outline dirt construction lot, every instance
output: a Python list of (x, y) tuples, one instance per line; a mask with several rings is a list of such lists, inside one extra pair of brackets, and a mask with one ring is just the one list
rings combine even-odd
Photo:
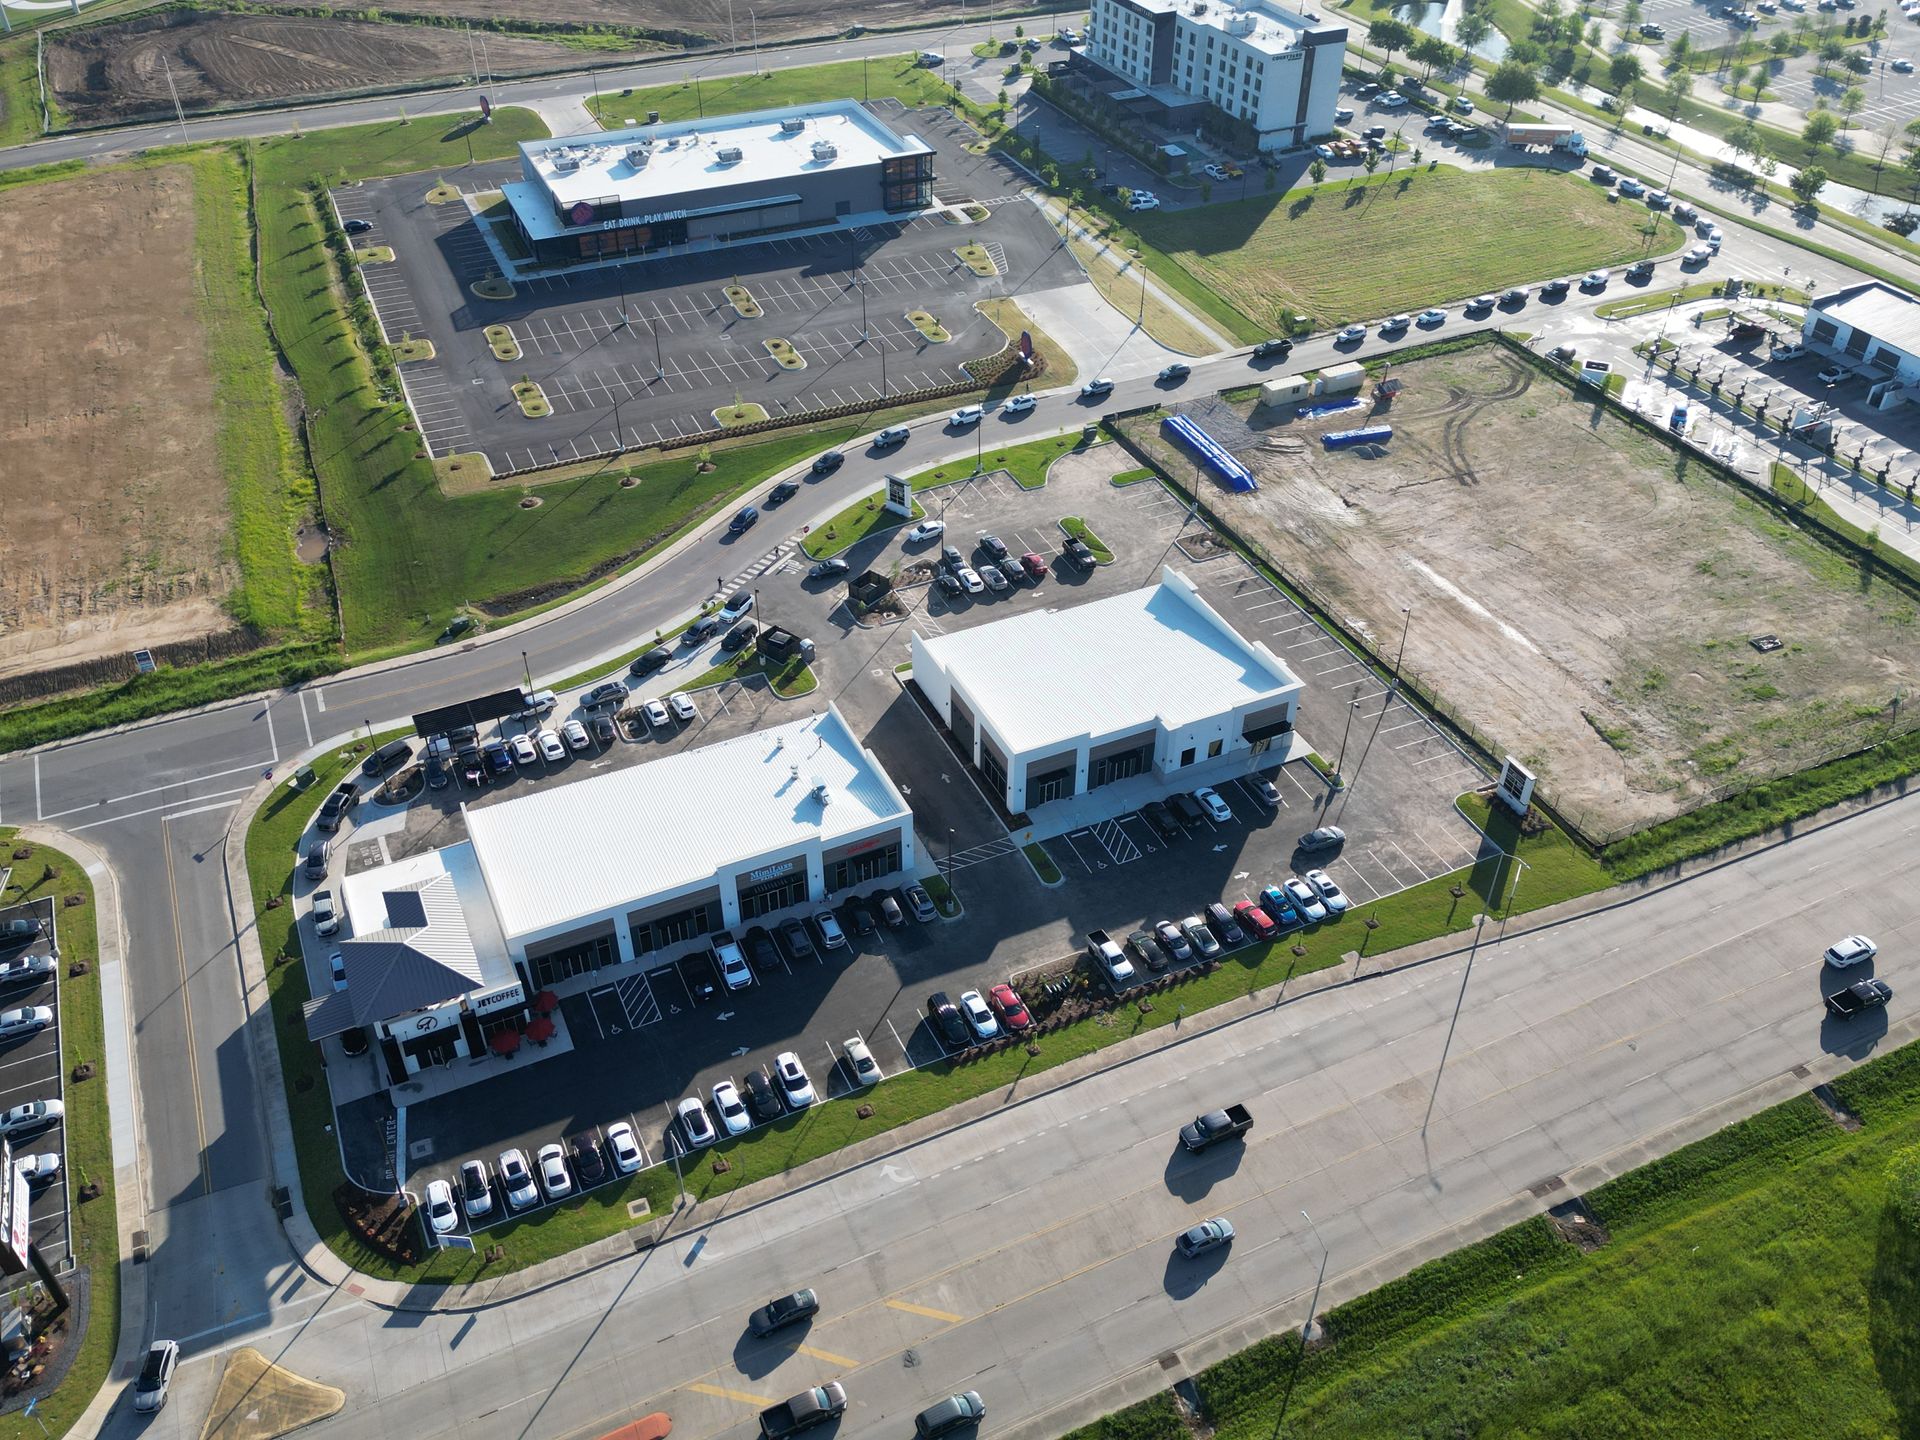
[[(61, 32), (46, 42), (47, 82), (59, 106), (79, 124), (119, 122), (154, 113), (172, 114), (167, 69), (187, 110), (438, 80), (471, 74), (472, 43), (462, 30), (337, 19), (174, 11)], [(486, 60), (496, 74), (577, 66), (587, 57), (559, 43), (491, 34), (486, 37)], [(595, 60), (617, 60), (619, 52), (596, 53)]]
[[(566, 21), (587, 24), (616, 24), (643, 28), (662, 36), (704, 37), (709, 43), (727, 44), (733, 32), (744, 47), (755, 23), (760, 43), (791, 37), (832, 35), (857, 23), (873, 29), (932, 24), (945, 17), (967, 18), (963, 0), (857, 0), (853, 3), (824, 8), (813, 0), (772, 0), (751, 6), (736, 2), (730, 31), (728, 0), (569, 0), (409, 0), (404, 9), (410, 13), (472, 17), (478, 21), (493, 18)], [(280, 0), (291, 7), (309, 5), (312, 0)], [(1014, 14), (1013, 8), (1003, 7), (997, 14)], [(905, 40), (901, 49), (911, 49), (912, 40)]]
[(183, 167), (165, 167), (16, 187), (0, 193), (0, 326), (10, 357), (10, 399), (0, 421), (0, 676), (227, 628), (220, 601), (238, 579), (227, 546), (228, 502), (208, 395), (213, 384), (194, 292), (194, 180)]
[[(1912, 597), (1852, 565), (1655, 438), (1634, 430), (1511, 353), (1491, 345), (1395, 367), (1407, 390), (1391, 404), (1392, 441), (1383, 454), (1324, 450), (1317, 435), (1353, 426), (1365, 409), (1308, 423), (1255, 419), (1252, 434), (1220, 405), (1205, 423), (1256, 470), (1261, 489), (1245, 496), (1211, 495), (1210, 501), (1390, 662), (1406, 624), (1405, 669), (1473, 727), (1538, 771), (1545, 794), (1594, 839), (1608, 839), (1687, 810), (1727, 785), (1794, 771), (1876, 740), (1916, 709), (1891, 703), (1920, 679), (1920, 641)], [(1785, 646), (1764, 654), (1750, 642), (1771, 633)]]

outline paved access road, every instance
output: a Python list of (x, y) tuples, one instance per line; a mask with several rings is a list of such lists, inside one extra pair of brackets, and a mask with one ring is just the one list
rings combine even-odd
[[(1057, 1435), (1123, 1394), (1139, 1396), (1302, 1314), (1326, 1248), (1330, 1303), (1361, 1287), (1364, 1267), (1395, 1269), (1563, 1197), (1597, 1178), (1580, 1167), (1638, 1155), (1642, 1141), (1724, 1102), (1778, 1097), (1811, 1083), (1794, 1068), (1864, 1059), (1920, 1031), (1911, 1014), (1838, 1023), (1823, 1019), (1821, 948), (1845, 928), (1881, 941), (1880, 973), (1903, 992), (1919, 981), (1920, 916), (1903, 871), (1920, 818), (1920, 800), (1908, 797), (1631, 903), (1480, 947), (1429, 1126), (1423, 1123), (1465, 964), (1460, 957), (1311, 993), (1048, 1094), (890, 1157), (737, 1214), (724, 1201), (697, 1213), (668, 1244), (525, 1301), (461, 1315), (387, 1315), (348, 1295), (309, 1289), (276, 1306), (262, 1344), (282, 1365), (349, 1390), (346, 1410), (311, 1433), (514, 1440), (596, 1435), (643, 1412), (666, 1410), (686, 1440), (748, 1435), (756, 1409), (827, 1378), (843, 1378), (853, 1402), (842, 1435), (903, 1436), (916, 1409), (960, 1387), (981, 1391), (995, 1436)], [(1199, 1109), (1243, 1099), (1258, 1120), (1248, 1142), (1193, 1157), (1177, 1152), (1173, 1131)], [(218, 1370), (203, 1349), (183, 1366), (174, 1401), (146, 1433), (170, 1438), (196, 1435)], [(755, 1342), (743, 1330), (751, 1306), (801, 1284), (817, 1287), (825, 1308), (811, 1327)], [(1213, 1214), (1230, 1217), (1240, 1235), (1228, 1255), (1189, 1263), (1172, 1254), (1172, 1235)]]

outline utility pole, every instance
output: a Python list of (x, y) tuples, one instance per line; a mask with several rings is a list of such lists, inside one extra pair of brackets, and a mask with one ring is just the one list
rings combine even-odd
[(760, 73), (757, 45), (757, 20), (754, 10), (750, 7), (750, 42), (752, 50), (754, 63), (754, 73), (757, 78)]
[(735, 26), (733, 0), (728, 0), (728, 15), (730, 38), (729, 48), (730, 53), (737, 54), (737, 30)]

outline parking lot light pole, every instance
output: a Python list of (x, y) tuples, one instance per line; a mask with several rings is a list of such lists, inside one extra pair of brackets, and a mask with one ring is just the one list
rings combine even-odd
[(1350, 700), (1340, 749), (1334, 770), (1334, 777), (1337, 784), (1344, 786), (1342, 775), (1345, 751), (1350, 733), (1351, 722), (1360, 705), (1360, 700)]
[(521, 651), (523, 662), (523, 671), (526, 683), (526, 689), (530, 694), (533, 689), (530, 671), (530, 665), (527, 651)]
[(1302, 1208), (1299, 1213), (1306, 1219), (1316, 1241), (1321, 1244), (1322, 1258), (1316, 1283), (1310, 1302), (1307, 1317), (1302, 1327), (1300, 1345), (1296, 1351), (1272, 1434), (1272, 1440), (1278, 1440), (1308, 1342), (1311, 1337), (1319, 1294), (1323, 1288), (1325, 1272), (1329, 1261), (1329, 1250), (1318, 1234), (1317, 1227), (1308, 1213)]
[(955, 829), (949, 826), (949, 842), (943, 857), (942, 868), (943, 882), (950, 898), (955, 896), (951, 881), (951, 861), (953, 853)]
[(1400, 670), (1410, 623), (1412, 606), (1402, 606), (1403, 618), (1403, 631), (1396, 654), (1390, 688), (1396, 693), (1400, 682)]

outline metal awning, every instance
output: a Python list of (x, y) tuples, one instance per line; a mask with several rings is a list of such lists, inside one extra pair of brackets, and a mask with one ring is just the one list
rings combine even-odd
[(1250, 726), (1243, 730), (1243, 738), (1250, 742), (1270, 739), (1292, 731), (1293, 725), (1292, 720), (1280, 720), (1262, 725)]
[(310, 1040), (317, 1042), (358, 1028), (349, 995), (346, 991), (332, 991), (324, 996), (304, 1003), (302, 1009)]

